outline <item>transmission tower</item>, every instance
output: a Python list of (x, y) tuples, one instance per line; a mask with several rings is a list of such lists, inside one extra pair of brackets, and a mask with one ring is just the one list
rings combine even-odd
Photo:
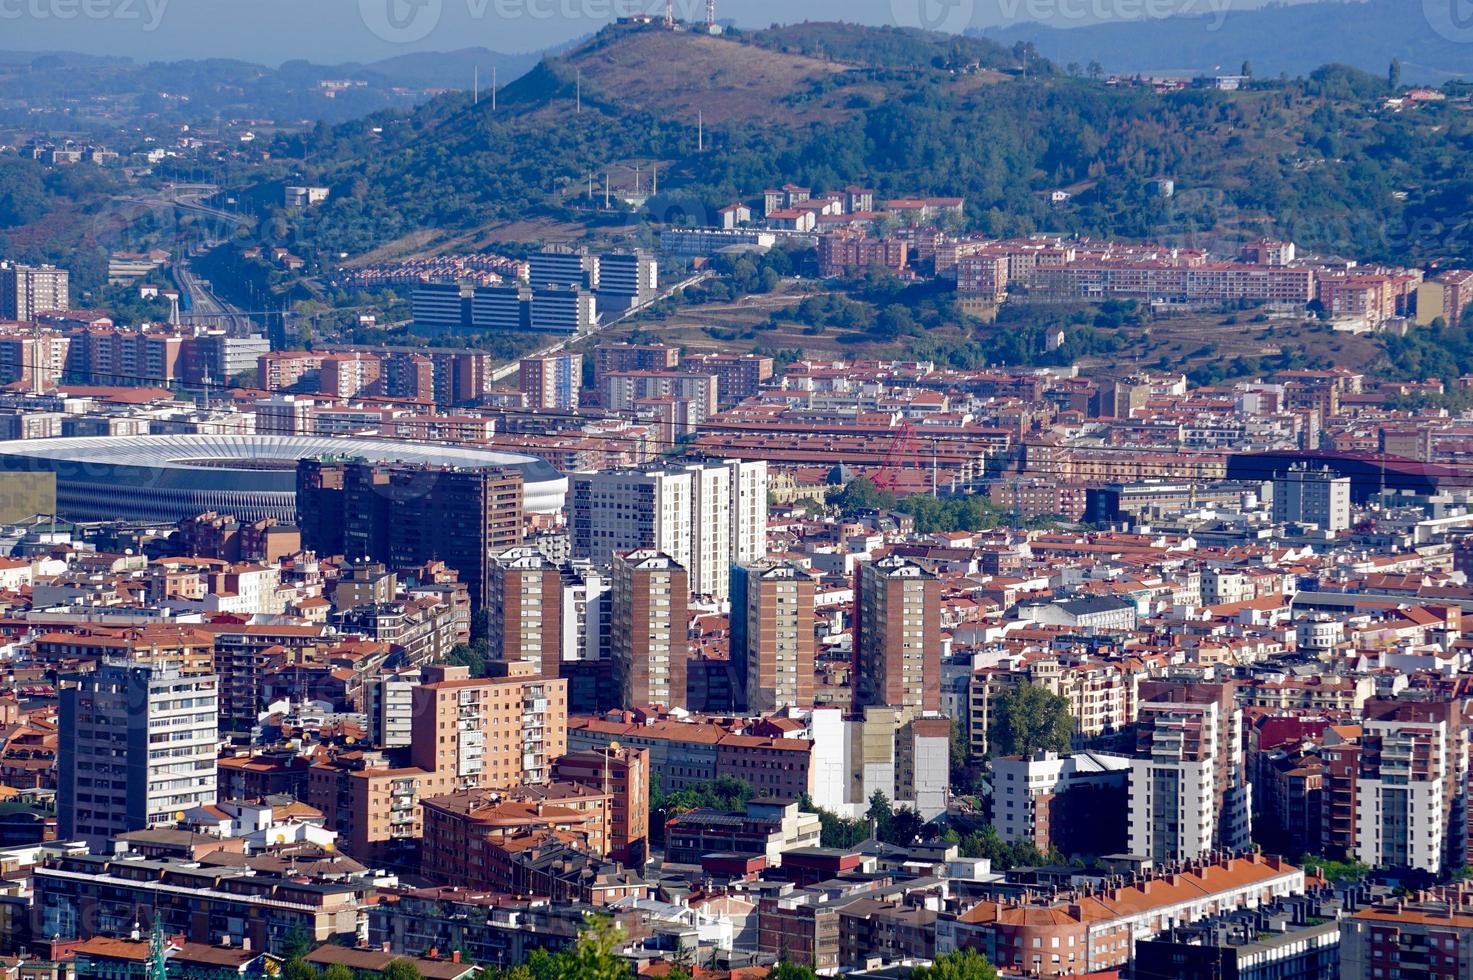
[(715, 0), (707, 0), (706, 5), (706, 31), (708, 35), (714, 33), (715, 27)]

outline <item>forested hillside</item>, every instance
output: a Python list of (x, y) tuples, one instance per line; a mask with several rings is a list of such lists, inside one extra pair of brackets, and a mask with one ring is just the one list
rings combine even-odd
[[(291, 245), (303, 254), (362, 253), (427, 227), (448, 233), (539, 217), (565, 223), (598, 223), (586, 193), (588, 176), (630, 180), (634, 167), (660, 167), (660, 195), (623, 222), (701, 219), (731, 200), (789, 180), (825, 189), (861, 180), (885, 194), (965, 195), (969, 225), (993, 235), (1045, 230), (1162, 239), (1203, 246), (1264, 234), (1290, 235), (1305, 246), (1367, 259), (1414, 262), (1473, 256), (1465, 217), (1473, 212), (1473, 114), (1457, 98), (1396, 113), (1383, 108), (1388, 80), (1336, 65), (1305, 78), (1234, 93), (1196, 90), (1164, 95), (1139, 87), (1116, 88), (1033, 65), (1025, 76), (1020, 62), (999, 71), (859, 64), (814, 50), (808, 30), (787, 44), (770, 31), (750, 41), (612, 28), (562, 58), (548, 59), (504, 92), (496, 110), (461, 97), (441, 99), (406, 117), (383, 116), (284, 141), (275, 149), (305, 176), (334, 186), (334, 200), (290, 228)], [(858, 58), (867, 29), (846, 27), (834, 49)], [(650, 67), (680, 60), (688, 85), (672, 85)], [(882, 30), (871, 47), (878, 62), (898, 60)], [(1149, 183), (1162, 176), (1176, 181), (1175, 198), (1157, 196)], [(1061, 187), (1074, 194), (1067, 206), (1051, 207), (1046, 194)], [(698, 150), (697, 117), (704, 119), (703, 150)]]

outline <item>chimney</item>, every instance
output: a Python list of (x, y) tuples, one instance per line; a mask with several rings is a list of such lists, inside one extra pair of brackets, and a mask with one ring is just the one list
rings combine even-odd
[(460, 964), (461, 960), (461, 954), (460, 950), (454, 950), (451, 955), (451, 964)]

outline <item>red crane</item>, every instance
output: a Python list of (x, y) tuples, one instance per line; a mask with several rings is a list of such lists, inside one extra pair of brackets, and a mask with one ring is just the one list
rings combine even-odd
[(882, 490), (893, 491), (900, 480), (902, 470), (917, 468), (922, 465), (919, 442), (914, 424), (906, 420), (885, 455), (882, 467), (874, 480), (876, 487)]

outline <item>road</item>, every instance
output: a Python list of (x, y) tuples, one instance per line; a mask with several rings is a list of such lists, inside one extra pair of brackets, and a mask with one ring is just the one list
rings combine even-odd
[(217, 192), (219, 188), (208, 184), (167, 184), (157, 194), (141, 198), (121, 198), (123, 202), (151, 208), (173, 207), (183, 211), (199, 214), (236, 225), (252, 225), (256, 221), (252, 216), (230, 212), (203, 204), (201, 200)]
[[(529, 357), (540, 357), (558, 353), (575, 344), (595, 336), (599, 333), (692, 286), (712, 277), (714, 272), (706, 270), (689, 277), (669, 287), (647, 302), (631, 308), (612, 320), (601, 322), (588, 330), (564, 336), (554, 343), (524, 356)], [(502, 382), (519, 372), (520, 363), (519, 359), (492, 371), (490, 377), (493, 382)]]
[(218, 298), (207, 282), (196, 276), (189, 267), (187, 257), (182, 257), (173, 266), (174, 278), (182, 293), (188, 293), (190, 300), (190, 310), (186, 313), (181, 306), (180, 319), (181, 325), (224, 328), (230, 336), (246, 336), (259, 332), (259, 328), (250, 317), (235, 307)]

